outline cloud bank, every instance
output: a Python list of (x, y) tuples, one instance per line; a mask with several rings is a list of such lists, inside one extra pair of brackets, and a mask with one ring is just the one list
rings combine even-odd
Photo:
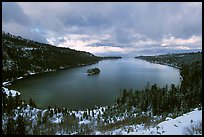
[(139, 55), (160, 54), (176, 52), (181, 52), (202, 50), (202, 2), (185, 2), (175, 3), (171, 2), (167, 3), (151, 2), (150, 3), (144, 2), (119, 2), (115, 3), (97, 2), (64, 2), (55, 3), (53, 2), (48, 3), (44, 2), (27, 2), (2, 2), (2, 27), (4, 31), (17, 35), (20, 35), (27, 38), (61, 47), (68, 47), (73, 49), (86, 51), (98, 55), (127, 55), (132, 56)]

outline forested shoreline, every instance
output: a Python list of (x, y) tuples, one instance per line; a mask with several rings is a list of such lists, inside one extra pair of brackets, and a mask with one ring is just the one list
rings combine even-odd
[[(12, 95), (12, 91), (2, 86), (2, 134), (43, 134), (47, 135), (58, 134), (93, 134), (97, 131), (104, 132), (129, 125), (144, 124), (145, 127), (153, 126), (164, 120), (168, 117), (177, 117), (196, 108), (202, 109), (202, 52), (197, 53), (192, 53), (170, 54), (155, 56), (143, 56), (135, 57), (150, 62), (173, 66), (179, 69), (182, 77), (181, 84), (180, 86), (170, 85), (170, 87), (159, 87), (155, 84), (151, 85), (148, 84), (143, 90), (123, 89), (119, 97), (115, 99), (114, 105), (102, 107), (97, 107), (85, 110), (70, 110), (67, 108), (60, 108), (53, 106), (48, 106), (45, 110), (38, 109), (35, 102), (32, 98), (27, 102), (21, 99), (20, 95)], [(122, 57), (98, 57), (86, 52), (77, 51), (69, 49), (60, 48), (28, 40), (8, 34), (2, 32), (3, 66), (2, 70), (3, 78), (2, 76), (3, 81), (12, 81), (21, 77), (25, 77), (33, 74), (54, 71), (66, 68), (86, 65), (94, 63), (104, 59), (119, 59)]]
[[(59, 133), (64, 134), (94, 134), (95, 130), (102, 132), (133, 124), (143, 124), (147, 127), (155, 125), (163, 120), (167, 117), (177, 117), (196, 108), (202, 109), (202, 59), (197, 60), (190, 62), (184, 63), (180, 60), (176, 59), (177, 62), (170, 62), (177, 64), (180, 68), (180, 73), (183, 78), (180, 86), (171, 85), (170, 90), (167, 86), (162, 88), (157, 86), (156, 84), (152, 85), (148, 85), (143, 90), (125, 89), (121, 92), (121, 94), (116, 100), (114, 106), (98, 107), (92, 109), (88, 109), (83, 111), (79, 110), (70, 110), (66, 108), (57, 108), (53, 106), (48, 106), (48, 108), (43, 110), (37, 109), (35, 103), (32, 99), (27, 103), (20, 98), (20, 96), (13, 97), (2, 93), (2, 115), (4, 123), (3, 124), (2, 130), (4, 134), (55, 134)], [(192, 57), (202, 53), (190, 53)], [(151, 60), (155, 59), (156, 63), (160, 62), (155, 57), (151, 57)], [(163, 58), (161, 63), (166, 63), (168, 59)], [(58, 119), (58, 122), (53, 122), (53, 119)], [(188, 56), (187, 52), (182, 57)], [(183, 63), (178, 63), (180, 61)]]
[(9, 33), (2, 32), (2, 66), (3, 64), (2, 71), (2, 81), (4, 82), (9, 81), (13, 81), (20, 77), (24, 77), (35, 74), (47, 72), (56, 71), (62, 69), (73, 67), (78, 67), (86, 65), (88, 65), (96, 63), (101, 60), (108, 59), (118, 59), (122, 57), (102, 57), (96, 56), (88, 52), (73, 50), (69, 48), (64, 48), (42, 43), (23, 38), (20, 36), (16, 36)]
[(180, 75), (182, 76), (181, 85), (176, 87), (174, 84), (172, 84), (169, 91), (167, 86), (162, 88), (158, 87), (156, 84), (152, 85), (148, 85), (144, 90), (140, 91), (124, 90), (121, 96), (117, 100), (118, 104), (125, 104), (131, 106), (136, 106), (143, 111), (152, 110), (153, 115), (157, 115), (166, 114), (174, 112), (175, 113), (179, 113), (186, 112), (195, 107), (202, 106), (202, 52), (197, 53), (175, 54), (170, 55), (150, 56), (141, 56), (135, 58), (143, 59), (150, 62), (154, 63), (165, 64), (178, 67), (180, 71)]

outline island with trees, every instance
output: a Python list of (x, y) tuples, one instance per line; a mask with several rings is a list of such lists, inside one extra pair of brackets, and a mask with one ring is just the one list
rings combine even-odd
[(86, 71), (87, 75), (95, 75), (100, 73), (100, 69), (98, 68), (91, 68)]

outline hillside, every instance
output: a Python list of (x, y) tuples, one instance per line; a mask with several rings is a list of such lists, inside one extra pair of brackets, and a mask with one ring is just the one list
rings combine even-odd
[(2, 32), (2, 66), (3, 64), (2, 71), (2, 80), (4, 81), (13, 80), (17, 78), (18, 77), (20, 77), (32, 74), (32, 73), (36, 73), (52, 71), (68, 67), (86, 65), (86, 64), (90, 64), (98, 62), (102, 58), (98, 57), (97, 57), (90, 53), (86, 52), (73, 50), (68, 48), (62, 48), (50, 45), (37, 42), (31, 40), (25, 39), (19, 36), (15, 36), (8, 33)]
[[(58, 108), (55, 106), (49, 106), (45, 109), (39, 109), (31, 98), (28, 102), (23, 101), (20, 96), (20, 91), (9, 89), (3, 83), (2, 92), (2, 134), (59, 135), (72, 135), (77, 134), (81, 135), (112, 134), (202, 134), (202, 77), (202, 53), (184, 53), (182, 54), (173, 54), (156, 56), (140, 57), (140, 59), (144, 59), (151, 62), (169, 65), (179, 67), (181, 76), (182, 76), (181, 85), (177, 87), (172, 84), (170, 88), (165, 87), (161, 88), (156, 85), (148, 85), (143, 90), (123, 89), (120, 96), (115, 99), (115, 104), (111, 106), (100, 107), (84, 110), (70, 110), (66, 108)], [(64, 67), (77, 66), (96, 62), (103, 59), (86, 52), (81, 52), (69, 49), (60, 48), (28, 40), (8, 34), (3, 33), (2, 47), (3, 51), (3, 69), (4, 80), (15, 79), (15, 78), (34, 73), (49, 71), (53, 71)]]
[[(39, 109), (34, 106), (31, 99), (28, 105), (21, 101), (19, 97), (20, 93), (14, 90), (8, 90), (7, 88), (3, 88), (2, 92), (3, 92), (2, 97), (3, 101), (2, 106), (3, 106), (2, 119), (2, 134), (17, 134), (40, 135), (184, 135), (182, 134), (191, 135), (202, 135), (202, 108), (196, 108), (184, 113), (177, 117), (173, 117), (173, 113), (169, 113), (167, 117), (159, 116), (149, 116), (150, 111), (142, 113), (138, 111), (133, 107), (131, 112), (129, 111), (119, 109), (112, 107), (101, 107), (90, 110), (83, 110), (85, 111), (77, 110), (78, 111), (72, 110), (56, 108)], [(130, 117), (135, 118), (130, 120), (129, 122)], [(108, 113), (111, 111), (112, 114)], [(8, 106), (5, 104), (9, 104)]]
[(134, 57), (137, 58), (142, 59), (147, 61), (149, 62), (162, 64), (172, 66), (178, 68), (180, 71), (181, 80), (181, 84), (178, 91), (181, 93), (180, 97), (183, 96), (182, 100), (180, 101), (185, 102), (183, 108), (185, 107), (188, 108), (194, 107), (201, 103), (202, 101), (202, 56), (202, 52), (198, 52), (196, 53), (192, 52), (193, 53), (168, 54), (161, 55), (155, 56), (144, 56)]
[(168, 65), (176, 67), (181, 68), (182, 65), (186, 65), (196, 62), (201, 64), (202, 62), (202, 52), (198, 52), (196, 53), (192, 52), (190, 53), (186, 53), (172, 54), (168, 54), (153, 56), (138, 56), (134, 58), (136, 58), (146, 60), (150, 62), (157, 63), (161, 64)]

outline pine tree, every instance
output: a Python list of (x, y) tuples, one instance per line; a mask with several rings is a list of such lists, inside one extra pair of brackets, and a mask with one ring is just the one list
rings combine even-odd
[[(8, 114), (11, 114), (12, 109), (13, 111), (14, 106), (15, 106), (13, 97), (10, 95), (9, 94), (7, 107), (8, 109)], [(11, 93), (11, 92), (10, 91), (10, 93)]]
[(92, 108), (92, 117), (94, 117), (94, 110)]
[(53, 110), (51, 108), (49, 112), (49, 117), (53, 117)]
[(35, 125), (33, 131), (33, 135), (40, 135), (40, 131), (39, 127)]
[(86, 111), (84, 111), (83, 118), (88, 119), (88, 116)]
[(30, 98), (29, 101), (29, 105), (32, 107), (36, 108), (37, 107), (35, 102), (33, 102), (35, 101)]
[(5, 135), (5, 133), (2, 127), (2, 135)]
[(5, 111), (6, 111), (7, 107), (8, 99), (7, 100), (7, 95), (6, 94), (1, 92), (2, 94), (2, 110)]
[(43, 118), (42, 119), (42, 123), (45, 124), (48, 122), (48, 114), (49, 113), (45, 112)]
[(17, 122), (16, 120), (17, 124), (17, 129), (16, 130), (17, 134), (24, 135), (25, 135), (25, 122), (23, 117), (19, 115), (17, 118)]
[(15, 131), (15, 120), (14, 122), (13, 118), (9, 118), (8, 121), (7, 126), (7, 130), (6, 134), (11, 135), (16, 134)]
[(16, 95), (15, 98), (15, 107), (21, 106), (21, 102), (20, 95)]

